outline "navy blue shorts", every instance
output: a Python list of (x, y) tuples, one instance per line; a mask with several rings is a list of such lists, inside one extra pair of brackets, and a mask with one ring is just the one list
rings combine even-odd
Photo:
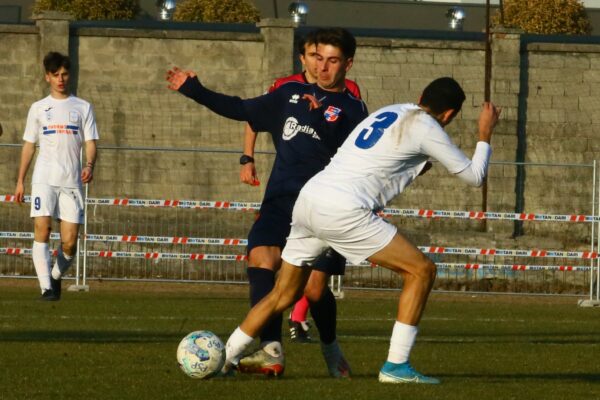
[[(259, 211), (259, 215), (257, 219), (254, 223), (249, 233), (248, 237), (247, 254), (254, 248), (261, 246), (276, 246), (282, 249), (285, 247), (286, 240), (290, 232), (293, 209), (297, 196), (287, 196), (268, 200), (263, 202)], [(329, 249), (316, 259), (313, 268), (331, 275), (343, 275), (345, 270), (346, 259), (332, 249)]]

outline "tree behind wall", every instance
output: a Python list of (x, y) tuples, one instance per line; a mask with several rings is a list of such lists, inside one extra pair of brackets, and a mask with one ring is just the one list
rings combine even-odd
[(172, 19), (176, 21), (199, 22), (215, 22), (238, 23), (252, 23), (256, 22), (261, 18), (257, 8), (246, 0), (183, 0), (178, 2)]
[(139, 0), (36, 0), (32, 10), (34, 14), (38, 14), (44, 11), (59, 11), (68, 13), (78, 20), (130, 20), (135, 18), (138, 14), (140, 10)]
[[(516, 28), (521, 29), (528, 33), (545, 34), (561, 34), (574, 35), (589, 34), (591, 31), (591, 26), (583, 4), (578, 0), (503, 0), (503, 26), (509, 28)], [(494, 23), (496, 26), (500, 25), (500, 11), (498, 11), (494, 17)]]

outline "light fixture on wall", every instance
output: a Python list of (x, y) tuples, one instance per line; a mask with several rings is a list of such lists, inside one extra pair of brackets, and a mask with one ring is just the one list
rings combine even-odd
[(165, 21), (171, 20), (173, 15), (173, 13), (176, 7), (176, 0), (158, 0), (156, 4), (159, 9), (159, 19)]
[(455, 6), (447, 10), (446, 16), (449, 20), (449, 26), (451, 30), (458, 31), (462, 31), (465, 18), (466, 18), (466, 13), (464, 9), (460, 7)]
[(309, 9), (308, 5), (302, 2), (295, 1), (291, 3), (288, 8), (290, 16), (294, 23), (301, 25), (306, 24), (306, 20)]

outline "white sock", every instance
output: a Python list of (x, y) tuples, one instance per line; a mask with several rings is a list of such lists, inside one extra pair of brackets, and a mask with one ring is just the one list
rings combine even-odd
[(282, 347), (281, 342), (275, 341), (270, 341), (266, 342), (263, 342), (262, 345), (263, 350), (267, 353), (274, 357), (278, 357), (283, 354), (283, 350)]
[(253, 340), (253, 338), (245, 333), (238, 326), (231, 335), (228, 340), (226, 344), (226, 364), (237, 365), (240, 359), (243, 352)]
[(51, 260), (49, 252), (49, 244), (47, 243), (38, 242), (34, 241), (32, 248), (32, 258), (42, 293), (46, 290), (51, 289), (50, 276)]
[(407, 362), (408, 360), (418, 332), (418, 328), (415, 326), (409, 325), (396, 321), (393, 329), (387, 361), (398, 364)]
[(64, 274), (68, 269), (73, 261), (74, 257), (63, 253), (62, 247), (59, 247), (58, 254), (52, 270), (52, 277), (56, 280), (61, 279)]

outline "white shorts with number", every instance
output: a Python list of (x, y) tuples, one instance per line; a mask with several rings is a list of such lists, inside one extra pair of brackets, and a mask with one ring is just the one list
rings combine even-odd
[(82, 190), (79, 188), (70, 188), (54, 186), (43, 184), (33, 184), (31, 196), (31, 210), (30, 217), (50, 216), (56, 219), (79, 224), (83, 224), (84, 220), (84, 206)]
[(397, 232), (397, 227), (387, 222), (370, 210), (362, 208), (344, 208), (337, 204), (326, 203), (321, 200), (315, 200), (301, 193), (295, 204), (292, 219), (292, 227), (285, 247), (282, 253), (282, 258), (293, 265), (300, 266), (310, 265), (326, 248), (331, 247), (346, 258), (353, 264), (357, 264), (365, 260), (389, 244)]

